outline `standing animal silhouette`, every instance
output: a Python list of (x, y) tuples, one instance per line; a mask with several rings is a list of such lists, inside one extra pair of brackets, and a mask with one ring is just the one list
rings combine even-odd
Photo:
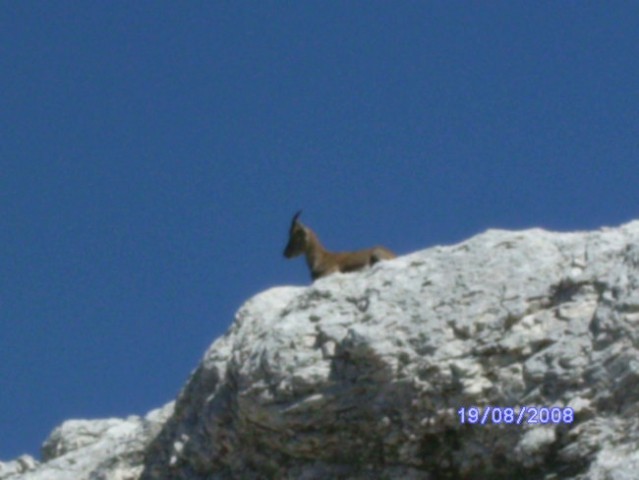
[(349, 252), (330, 252), (323, 247), (315, 233), (308, 227), (302, 224), (299, 220), (302, 211), (300, 210), (293, 217), (289, 233), (289, 240), (284, 251), (284, 256), (289, 259), (304, 254), (313, 280), (338, 272), (350, 272), (359, 270), (383, 260), (392, 259), (397, 256), (391, 251), (383, 246), (377, 246), (372, 248)]

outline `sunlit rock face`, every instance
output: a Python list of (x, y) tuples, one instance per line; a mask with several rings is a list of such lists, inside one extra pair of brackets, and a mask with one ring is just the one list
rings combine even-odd
[[(639, 221), (618, 228), (584, 233), (551, 233), (539, 229), (517, 232), (491, 230), (455, 246), (432, 248), (377, 265), (363, 272), (328, 276), (307, 287), (277, 287), (253, 297), (240, 310), (227, 333), (213, 343), (174, 404), (144, 419), (110, 420), (100, 425), (95, 421), (59, 427), (46, 442), (41, 463), (29, 458), (0, 465), (0, 479), (176, 479), (510, 479), (636, 479), (639, 465)], [(94, 458), (84, 465), (78, 458)]]
[(139, 478), (143, 468), (142, 463), (144, 450), (159, 431), (173, 410), (172, 402), (161, 409), (152, 411), (143, 418), (135, 416), (124, 419), (80, 420), (68, 420), (53, 431), (42, 447), (42, 461), (39, 462), (28, 456), (23, 456), (14, 461), (0, 464), (0, 480), (133, 480)]

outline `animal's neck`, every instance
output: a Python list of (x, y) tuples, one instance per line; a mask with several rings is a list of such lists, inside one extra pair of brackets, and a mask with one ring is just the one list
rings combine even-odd
[(314, 232), (308, 228), (307, 233), (307, 244), (305, 253), (307, 264), (312, 273), (315, 273), (320, 271), (326, 257), (330, 256), (330, 252), (325, 249)]

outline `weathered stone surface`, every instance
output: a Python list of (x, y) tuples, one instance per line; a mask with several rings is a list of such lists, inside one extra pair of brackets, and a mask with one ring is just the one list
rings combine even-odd
[[(215, 479), (512, 479), (625, 480), (639, 478), (639, 221), (621, 227), (592, 232), (558, 234), (536, 229), (518, 232), (492, 230), (455, 246), (433, 248), (379, 264), (365, 272), (326, 277), (307, 287), (277, 287), (253, 297), (241, 308), (228, 332), (211, 346), (178, 398), (173, 412), (157, 436), (149, 435), (132, 445), (134, 460), (127, 460), (126, 478), (103, 466), (100, 476), (74, 478), (194, 480)], [(525, 414), (520, 424), (493, 424), (489, 414), (486, 424), (460, 424), (459, 408), (513, 407), (518, 415), (522, 406), (574, 408), (574, 421), (533, 425)], [(98, 447), (107, 432), (124, 426), (89, 426), (71, 438), (54, 433), (45, 446), (44, 464), (32, 467), (39, 472), (69, 455)], [(0, 468), (0, 478), (72, 478), (21, 474), (5, 477)], [(119, 454), (101, 457), (115, 463), (130, 452), (126, 446)]]
[[(587, 233), (559, 234), (536, 230), (521, 232), (489, 231), (457, 246), (433, 248), (386, 263), (360, 274), (331, 276), (305, 288), (275, 288), (253, 298), (242, 308), (229, 332), (212, 346), (176, 404), (176, 413), (147, 453), (144, 479), (318, 478), (521, 478), (636, 478), (639, 385), (639, 354), (637, 347), (639, 316), (639, 222), (619, 228)], [(574, 407), (575, 423), (539, 425), (460, 425), (459, 407), (507, 406)]]
[(38, 467), (38, 462), (32, 457), (28, 455), (23, 455), (13, 461), (4, 463), (0, 461), (0, 479), (16, 478), (20, 474), (34, 470)]
[(17, 462), (22, 462), (22, 470), (3, 469), (0, 463), (0, 480), (135, 480), (139, 477), (143, 467), (142, 463), (144, 450), (152, 439), (158, 434), (159, 430), (173, 410), (172, 403), (162, 409), (154, 410), (143, 418), (133, 416), (125, 419), (87, 420), (73, 420), (67, 421), (53, 431), (42, 447), (42, 463), (39, 464), (29, 457), (20, 457)]

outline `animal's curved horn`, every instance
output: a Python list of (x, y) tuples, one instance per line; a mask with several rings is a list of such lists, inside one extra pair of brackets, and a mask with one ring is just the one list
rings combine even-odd
[(302, 210), (300, 210), (294, 214), (292, 221), (292, 225), (295, 225), (298, 221), (298, 219), (302, 212)]

